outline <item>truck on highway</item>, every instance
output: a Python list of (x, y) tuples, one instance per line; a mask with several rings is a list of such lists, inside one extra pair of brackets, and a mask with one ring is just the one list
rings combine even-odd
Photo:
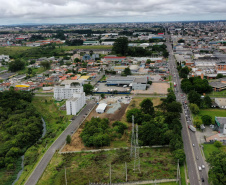
[(188, 127), (191, 131), (195, 132), (196, 130), (196, 128), (194, 126), (190, 125), (188, 125)]
[(177, 84), (174, 82), (174, 86), (175, 88)]

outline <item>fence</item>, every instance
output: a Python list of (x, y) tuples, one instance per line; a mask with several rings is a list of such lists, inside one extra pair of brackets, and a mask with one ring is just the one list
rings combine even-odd
[(160, 179), (158, 180), (153, 180), (137, 181), (131, 182), (115, 183), (89, 183), (89, 185), (131, 185), (146, 184), (154, 184), (158, 183), (171, 182), (175, 182), (178, 180), (176, 179)]

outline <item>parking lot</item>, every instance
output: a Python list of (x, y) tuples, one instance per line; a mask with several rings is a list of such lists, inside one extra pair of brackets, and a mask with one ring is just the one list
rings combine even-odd
[(3, 80), (7, 79), (11, 76), (17, 74), (15, 73), (2, 73), (4, 74), (0, 74), (0, 79), (4, 79)]
[(94, 87), (99, 89), (98, 90), (97, 92), (107, 92), (116, 90), (119, 91), (127, 91), (128, 88), (129, 90), (129, 87), (123, 88), (125, 87), (119, 86), (108, 86), (104, 85), (107, 83), (99, 83)]

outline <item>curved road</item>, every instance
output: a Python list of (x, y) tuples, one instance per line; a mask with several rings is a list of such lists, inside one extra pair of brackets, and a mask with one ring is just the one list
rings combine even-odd
[(26, 185), (34, 185), (36, 184), (43, 173), (46, 167), (52, 158), (55, 152), (61, 148), (65, 143), (67, 135), (71, 135), (72, 133), (72, 132), (76, 131), (80, 124), (83, 120), (84, 119), (84, 115), (88, 113), (96, 104), (95, 102), (91, 101), (87, 101), (87, 105), (80, 113), (76, 118), (76, 119), (72, 121), (72, 122), (62, 133), (49, 148), (44, 155), (32, 173), (27, 180), (25, 184)]

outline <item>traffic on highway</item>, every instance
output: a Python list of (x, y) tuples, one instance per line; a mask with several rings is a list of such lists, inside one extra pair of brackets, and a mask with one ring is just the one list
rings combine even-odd
[(166, 32), (166, 38), (167, 42), (166, 43), (169, 54), (168, 62), (169, 64), (170, 71), (173, 77), (174, 89), (175, 94), (178, 102), (182, 103), (182, 107), (183, 111), (181, 115), (181, 122), (183, 127), (182, 130), (182, 134), (184, 145), (184, 149), (186, 156), (186, 164), (187, 162), (189, 180), (191, 185), (208, 185), (208, 174), (206, 166), (206, 163), (202, 156), (200, 147), (198, 144), (196, 136), (196, 130), (193, 126), (192, 120), (191, 113), (189, 109), (187, 97), (185, 93), (183, 93), (180, 87), (181, 82), (176, 67), (176, 63), (173, 54), (172, 45), (170, 41), (170, 36), (169, 37)]

